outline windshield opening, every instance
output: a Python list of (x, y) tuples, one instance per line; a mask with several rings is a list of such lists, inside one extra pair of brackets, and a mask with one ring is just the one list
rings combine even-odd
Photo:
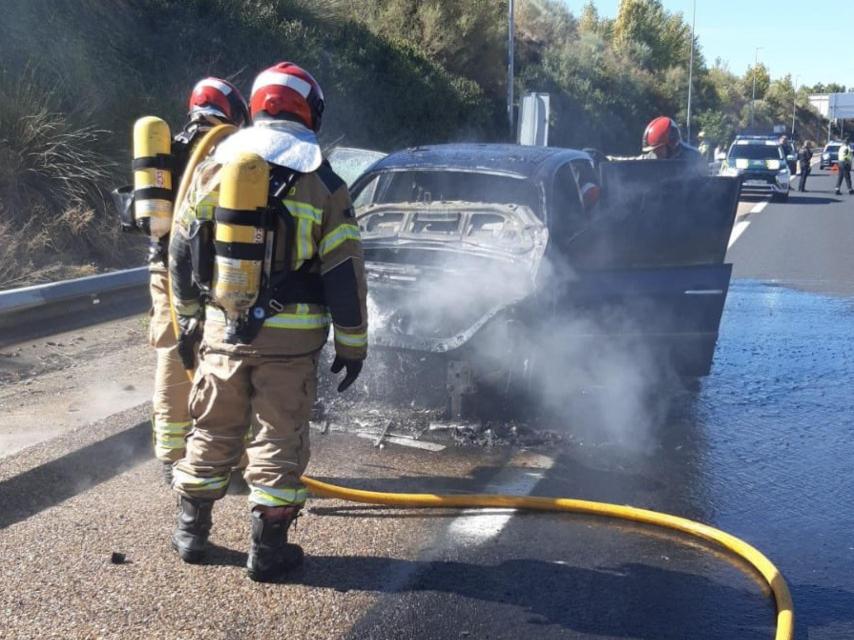
[(401, 203), (472, 202), (495, 204), (514, 204), (526, 206), (541, 217), (541, 211), (538, 191), (532, 183), (523, 179), (504, 175), (444, 170), (440, 171), (403, 171), (380, 174), (378, 182), (372, 181), (354, 197), (358, 209), (370, 205)]

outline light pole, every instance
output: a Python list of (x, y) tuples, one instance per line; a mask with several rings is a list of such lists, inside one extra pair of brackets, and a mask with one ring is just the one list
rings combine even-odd
[(514, 0), (508, 0), (508, 57), (507, 80), (507, 110), (510, 136), (511, 142), (515, 139), (513, 103), (514, 103), (514, 34), (515, 30), (514, 15)]
[(753, 69), (753, 88), (752, 93), (751, 112), (751, 116), (750, 125), (752, 129), (754, 125), (755, 108), (756, 90), (756, 70), (758, 63), (758, 52), (764, 47), (756, 47), (755, 52), (754, 64)]
[(797, 85), (799, 77), (800, 76), (796, 75), (793, 86), (793, 102), (792, 119), (792, 123), (791, 134), (793, 140), (794, 138), (796, 122), (796, 107), (797, 89)]
[(693, 7), (691, 37), (691, 44), (689, 68), (688, 89), (687, 112), (686, 124), (688, 144), (691, 144), (691, 118), (692, 96), (693, 74), (694, 58), (695, 36), (696, 8), (696, 0), (693, 1)]

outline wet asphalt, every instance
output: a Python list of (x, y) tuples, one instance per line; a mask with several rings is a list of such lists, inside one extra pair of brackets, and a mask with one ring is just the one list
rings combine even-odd
[[(166, 543), (171, 522), (171, 498), (157, 483), (157, 465), (148, 458), (144, 410), (67, 436), (60, 443), (71, 452), (59, 457), (50, 442), (0, 462), (0, 499), (6, 500), (1, 535), (0, 637), (130, 637), (503, 638), (772, 639), (774, 608), (760, 579), (738, 560), (680, 535), (595, 518), (557, 515), (419, 513), (350, 509), (334, 501), (315, 501), (297, 535), (310, 557), (294, 585), (255, 586), (244, 578), (240, 566), (245, 556), (245, 508), (242, 496), (229, 496), (217, 509), (214, 556), (207, 567), (179, 566)], [(810, 179), (809, 192), (746, 217), (751, 223), (728, 252), (736, 270), (722, 322), (712, 373), (699, 386), (648, 399), (656, 408), (628, 430), (597, 422), (597, 409), (613, 390), (585, 389), (568, 398), (576, 409), (564, 424), (549, 424), (563, 433), (560, 444), (533, 450), (463, 448), (431, 453), (389, 445), (383, 450), (347, 435), (317, 436), (312, 473), (356, 486), (393, 491), (499, 491), (585, 498), (652, 508), (703, 521), (733, 533), (761, 549), (784, 573), (794, 595), (797, 639), (854, 639), (854, 392), (854, 244), (854, 198), (833, 196), (829, 177), (817, 175)], [(112, 567), (105, 559), (114, 550), (128, 553), (129, 564)]]

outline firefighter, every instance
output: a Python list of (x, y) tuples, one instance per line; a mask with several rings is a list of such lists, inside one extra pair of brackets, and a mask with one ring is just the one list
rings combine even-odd
[(646, 128), (643, 135), (642, 146), (645, 159), (660, 159), (679, 160), (684, 162), (703, 175), (708, 175), (709, 171), (707, 163), (698, 150), (683, 142), (678, 125), (670, 117), (660, 116), (651, 121)]
[(838, 154), (838, 171), (835, 195), (841, 195), (841, 187), (843, 179), (845, 180), (849, 195), (854, 194), (854, 189), (852, 189), (851, 175), (852, 161), (852, 151), (848, 142), (843, 142), (840, 146)]
[[(183, 456), (186, 436), (191, 425), (187, 404), (190, 385), (177, 353), (175, 336), (171, 323), (167, 285), (168, 244), (172, 202), (159, 200), (168, 210), (162, 220), (163, 228), (156, 232), (154, 218), (147, 217), (144, 225), (136, 224), (132, 220), (122, 226), (129, 230), (143, 226), (150, 237), (149, 251), (150, 291), (152, 302), (149, 331), (149, 342), (156, 351), (156, 364), (152, 419), (155, 455), (163, 464), (163, 477), (171, 485), (173, 463)], [(200, 138), (215, 125), (226, 123), (241, 126), (249, 123), (248, 105), (235, 86), (225, 80), (211, 77), (200, 80), (189, 95), (188, 118), (184, 128), (169, 142), (168, 125), (158, 118), (142, 118), (135, 127), (135, 138), (149, 139), (159, 134), (163, 139), (165, 153), (135, 161), (134, 168), (136, 172), (163, 170), (169, 173), (170, 198), (174, 195), (193, 147)], [(122, 206), (129, 209), (146, 203), (147, 193), (137, 189), (135, 199), (129, 198)], [(165, 181), (161, 177), (151, 184), (161, 184)], [(133, 212), (124, 215), (133, 218)]]
[[(262, 72), (254, 82), (250, 102), (253, 125), (230, 136), (195, 172), (185, 207), (179, 212), (170, 248), (173, 295), (185, 353), (193, 354), (192, 344), (200, 340), (199, 360), (189, 401), (193, 424), (184, 458), (175, 466), (173, 487), (180, 496), (179, 518), (171, 542), (184, 562), (198, 562), (205, 556), (214, 501), (224, 496), (231, 469), (247, 448), (248, 462), (244, 476), (250, 488), (251, 547), (247, 562), (248, 575), (255, 581), (275, 581), (302, 562), (302, 549), (288, 542), (288, 531), (306, 501), (306, 491), (300, 479), (309, 461), (309, 420), (316, 393), (318, 356), (326, 341), (330, 322), (334, 327), (334, 372), (347, 371), (337, 390), (341, 393), (357, 379), (367, 352), (366, 286), (361, 241), (347, 187), (322, 156), (317, 138), (325, 103), (320, 86), (306, 70), (284, 61)], [(247, 447), (242, 436), (251, 416), (257, 429)]]
[(798, 160), (800, 167), (800, 174), (798, 190), (800, 192), (805, 192), (807, 178), (811, 171), (811, 160), (813, 155), (810, 143), (805, 140), (798, 154)]

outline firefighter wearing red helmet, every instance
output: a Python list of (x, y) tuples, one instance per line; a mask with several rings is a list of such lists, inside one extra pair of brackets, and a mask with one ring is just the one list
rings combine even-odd
[[(186, 436), (191, 426), (191, 419), (187, 408), (190, 385), (177, 352), (177, 345), (171, 322), (167, 284), (167, 270), (169, 233), (155, 234), (135, 223), (133, 216), (135, 193), (132, 186), (114, 192), (116, 200), (123, 213), (123, 228), (130, 230), (141, 230), (150, 235), (149, 253), (150, 289), (152, 308), (149, 329), (149, 342), (156, 351), (156, 363), (154, 392), (152, 400), (152, 421), (155, 455), (163, 464), (163, 474), (167, 484), (171, 484), (173, 463), (183, 456)], [(235, 86), (219, 78), (210, 77), (200, 80), (189, 95), (187, 120), (182, 130), (172, 138), (171, 145), (157, 167), (169, 171), (171, 187), (179, 185), (189, 155), (200, 138), (214, 126), (224, 123), (242, 126), (248, 123), (249, 115), (247, 104)], [(135, 160), (134, 169), (139, 171), (140, 167)], [(169, 127), (162, 123), (167, 135)]]
[(704, 174), (708, 174), (708, 167), (699, 151), (682, 141), (679, 128), (675, 121), (668, 117), (662, 116), (654, 119), (648, 124), (643, 134), (642, 149), (645, 159), (658, 159), (679, 160), (695, 166)]
[(172, 151), (177, 175), (181, 175), (194, 145), (200, 138), (212, 128), (220, 124), (231, 124), (241, 128), (250, 124), (250, 117), (248, 105), (236, 86), (225, 80), (213, 77), (201, 79), (194, 87), (188, 99), (188, 119), (184, 128), (175, 138)]
[[(318, 83), (305, 69), (284, 61), (258, 74), (249, 100), (253, 125), (228, 137), (194, 173), (185, 215), (179, 213), (170, 247), (173, 296), (186, 353), (193, 354), (192, 343), (202, 340), (190, 404), (194, 419), (185, 457), (175, 465), (173, 486), (180, 496), (180, 511), (171, 543), (185, 562), (198, 562), (206, 552), (213, 503), (225, 494), (231, 469), (246, 449), (249, 461), (243, 476), (250, 488), (251, 547), (246, 564), (250, 578), (257, 581), (274, 581), (302, 562), (302, 549), (288, 542), (288, 531), (307, 498), (300, 478), (309, 460), (309, 420), (316, 393), (318, 358), (332, 324), (334, 331), (334, 372), (347, 371), (337, 390), (342, 393), (359, 375), (367, 350), (366, 284), (360, 235), (346, 185), (322, 156), (317, 137), (324, 110), (324, 96)], [(199, 234), (217, 239), (212, 250), (194, 250), (191, 238)], [(250, 415), (258, 427), (247, 447), (242, 436)], [(205, 320), (201, 337), (197, 320), (203, 311)]]

